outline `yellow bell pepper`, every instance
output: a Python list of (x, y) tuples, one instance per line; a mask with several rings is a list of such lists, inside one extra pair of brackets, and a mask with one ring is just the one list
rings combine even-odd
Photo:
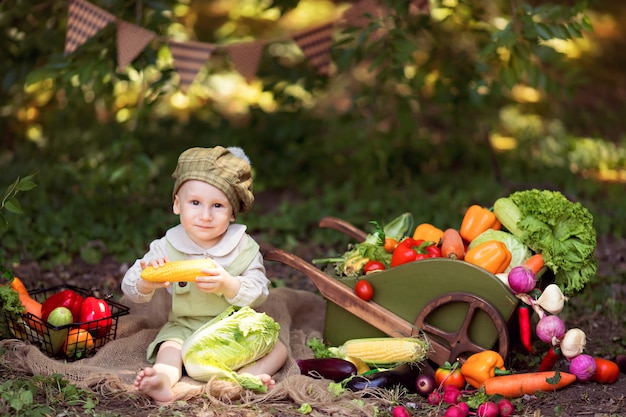
[(461, 372), (468, 383), (478, 390), (486, 379), (499, 375), (505, 375), (511, 373), (504, 368), (504, 361), (502, 357), (499, 353), (492, 350), (487, 350), (470, 355), (461, 367)]
[(509, 265), (512, 259), (512, 255), (505, 244), (503, 242), (494, 240), (489, 240), (473, 247), (466, 252), (464, 259), (467, 262), (478, 266), (494, 274), (500, 273), (504, 272)]
[(422, 223), (416, 227), (413, 235), (413, 239), (434, 242), (436, 246), (441, 242), (444, 232), (440, 229), (431, 224), (427, 223)]

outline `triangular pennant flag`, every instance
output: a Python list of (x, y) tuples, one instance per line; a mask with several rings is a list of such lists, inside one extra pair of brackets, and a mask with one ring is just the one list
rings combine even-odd
[(69, 6), (67, 28), (65, 46), (65, 56), (70, 54), (114, 20), (114, 16), (102, 9), (83, 0), (72, 0)]
[(123, 21), (117, 21), (117, 47), (118, 69), (122, 69), (129, 64), (140, 54), (150, 41), (152, 41), (157, 35), (153, 32)]
[(304, 54), (310, 61), (320, 74), (328, 75), (330, 66), (330, 61), (332, 41), (332, 34), (334, 27), (334, 22), (330, 22), (307, 30), (293, 36), (292, 38), (296, 43)]
[(245, 42), (228, 45), (226, 47), (230, 57), (235, 67), (246, 79), (249, 82), (256, 76), (259, 64), (265, 43), (262, 41), (257, 41), (253, 42)]
[(364, 27), (368, 25), (374, 16), (375, 16), (378, 9), (378, 5), (376, 0), (362, 0), (343, 13), (343, 16), (346, 20), (349, 26), (360, 27)]
[(168, 44), (174, 59), (174, 66), (180, 77), (180, 89), (185, 92), (192, 83), (199, 71), (209, 58), (217, 46), (199, 42), (181, 42), (169, 41)]
[(430, 4), (429, 0), (411, 0), (410, 4), (409, 9), (412, 14), (429, 14), (430, 12)]

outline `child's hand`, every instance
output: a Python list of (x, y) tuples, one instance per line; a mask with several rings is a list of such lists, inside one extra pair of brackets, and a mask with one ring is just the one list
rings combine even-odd
[(203, 269), (201, 272), (205, 275), (197, 277), (195, 282), (197, 286), (201, 291), (213, 293), (222, 293), (227, 298), (232, 298), (236, 296), (239, 291), (240, 285), (240, 281), (236, 278), (232, 276), (221, 266), (218, 265), (214, 268)]
[[(164, 288), (169, 286), (171, 284), (168, 282), (151, 282), (144, 279), (140, 278), (137, 283), (137, 287), (140, 292), (146, 294), (150, 293), (154, 291), (159, 288)], [(149, 266), (156, 268), (163, 265), (170, 260), (166, 258), (161, 258), (150, 261), (149, 263), (142, 260), (140, 263), (142, 270)]]

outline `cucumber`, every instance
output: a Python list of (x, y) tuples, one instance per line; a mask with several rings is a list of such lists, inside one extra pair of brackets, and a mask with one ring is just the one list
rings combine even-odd
[(71, 311), (65, 307), (57, 307), (49, 314), (47, 322), (55, 329), (48, 329), (50, 338), (51, 349), (53, 354), (57, 354), (61, 349), (68, 335), (69, 327), (63, 328), (62, 327), (72, 324), (73, 318)]

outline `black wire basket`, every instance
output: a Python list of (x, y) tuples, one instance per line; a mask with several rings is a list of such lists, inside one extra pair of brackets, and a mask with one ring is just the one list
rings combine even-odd
[[(100, 317), (95, 320), (55, 327), (30, 313), (18, 314), (4, 312), (9, 331), (14, 337), (38, 346), (41, 351), (53, 358), (73, 361), (89, 357), (108, 342), (116, 338), (118, 318), (129, 313), (129, 308), (106, 298), (103, 300), (108, 304), (111, 314), (107, 317)], [(94, 295), (91, 291), (70, 285), (59, 286), (31, 291), (29, 295), (38, 302), (42, 303), (50, 296), (66, 289), (74, 291), (84, 298)], [(64, 341), (61, 345), (58, 340)]]

